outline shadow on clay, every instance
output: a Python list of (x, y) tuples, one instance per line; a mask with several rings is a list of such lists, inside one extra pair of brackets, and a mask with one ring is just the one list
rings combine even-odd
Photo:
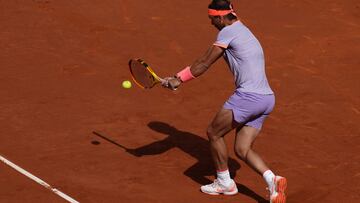
[[(208, 184), (213, 182), (205, 176), (213, 176), (215, 172), (210, 154), (210, 152), (208, 140), (192, 133), (180, 130), (166, 123), (157, 121), (154, 121), (147, 124), (149, 128), (167, 136), (163, 139), (137, 148), (130, 149), (104, 136), (104, 135), (94, 131), (93, 134), (123, 149), (134, 156), (139, 157), (149, 155), (156, 155), (161, 154), (173, 148), (177, 148), (195, 158), (197, 162), (184, 171), (184, 174), (201, 185)], [(240, 184), (237, 184), (239, 192), (250, 197), (260, 203), (264, 203), (268, 201), (244, 185)], [(231, 177), (236, 177), (236, 171), (242, 167), (235, 159), (229, 158), (228, 163)]]

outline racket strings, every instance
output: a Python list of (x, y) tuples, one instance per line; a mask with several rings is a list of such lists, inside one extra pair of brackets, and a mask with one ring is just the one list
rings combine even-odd
[(147, 65), (138, 60), (131, 60), (130, 63), (130, 70), (134, 80), (137, 84), (144, 88), (150, 88), (155, 85), (156, 81), (156, 80), (154, 77), (147, 68)]

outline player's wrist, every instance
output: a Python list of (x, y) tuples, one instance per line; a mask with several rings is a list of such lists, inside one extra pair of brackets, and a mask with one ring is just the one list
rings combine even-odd
[(175, 75), (175, 76), (181, 83), (189, 81), (195, 78), (191, 72), (191, 68), (192, 67), (188, 66), (186, 67)]
[(176, 75), (174, 75), (173, 78), (177, 80), (181, 83), (183, 83), (183, 82), (180, 77), (179, 77)]

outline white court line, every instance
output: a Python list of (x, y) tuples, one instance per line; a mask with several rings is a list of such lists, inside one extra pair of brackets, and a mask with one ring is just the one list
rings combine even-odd
[(0, 155), (0, 160), (17, 171), (31, 179), (41, 185), (50, 190), (54, 193), (61, 197), (69, 202), (74, 203), (79, 203), (79, 202), (55, 188), (54, 188), (50, 185), (44, 181), (18, 166)]

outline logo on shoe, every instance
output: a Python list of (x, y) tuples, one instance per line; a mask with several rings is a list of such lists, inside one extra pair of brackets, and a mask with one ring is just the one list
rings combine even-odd
[(221, 193), (223, 193), (225, 191), (219, 187), (217, 189), (216, 187), (216, 192)]

